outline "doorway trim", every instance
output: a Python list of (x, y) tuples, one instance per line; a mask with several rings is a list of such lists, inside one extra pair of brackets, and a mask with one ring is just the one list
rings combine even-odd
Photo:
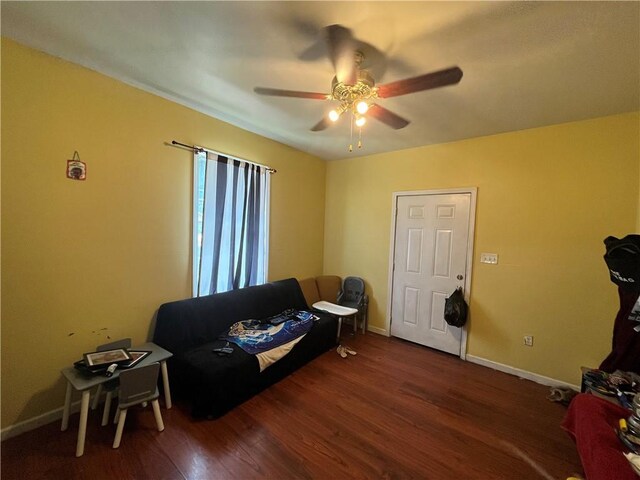
[[(470, 194), (469, 226), (467, 251), (466, 260), (466, 269), (464, 291), (464, 296), (465, 300), (469, 305), (471, 290), (471, 285), (475, 231), (476, 204), (477, 196), (477, 187), (466, 187), (462, 188), (434, 189), (426, 190), (393, 192), (392, 197), (392, 206), (389, 259), (388, 272), (388, 283), (387, 310), (385, 320), (385, 329), (387, 337), (392, 335), (390, 330), (393, 295), (394, 265), (397, 212), (396, 206), (398, 197), (406, 196), (427, 195), (456, 194)], [(466, 360), (468, 335), (467, 328), (468, 322), (462, 329), (460, 354), (459, 356), (462, 360)]]

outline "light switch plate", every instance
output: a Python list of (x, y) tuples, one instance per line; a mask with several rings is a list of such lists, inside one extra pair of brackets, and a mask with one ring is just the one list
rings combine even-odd
[(492, 253), (481, 253), (480, 261), (481, 263), (492, 264), (494, 265), (498, 263), (498, 254)]

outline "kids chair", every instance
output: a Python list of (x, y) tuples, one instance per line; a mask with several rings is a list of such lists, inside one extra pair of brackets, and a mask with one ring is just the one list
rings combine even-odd
[(114, 450), (120, 446), (123, 430), (128, 408), (140, 404), (151, 401), (158, 431), (164, 431), (164, 425), (161, 414), (158, 399), (159, 395), (157, 384), (160, 367), (160, 363), (154, 363), (146, 366), (134, 368), (122, 371), (119, 378), (120, 382), (119, 401), (117, 409), (116, 418), (118, 423), (113, 445)]
[(357, 325), (359, 317), (362, 321), (362, 333), (365, 334), (367, 323), (368, 297), (365, 293), (365, 285), (363, 279), (359, 277), (346, 277), (343, 282), (342, 291), (339, 293), (337, 301), (338, 305), (350, 308), (354, 308), (358, 310), (358, 313), (353, 317), (354, 325), (354, 333), (357, 329)]

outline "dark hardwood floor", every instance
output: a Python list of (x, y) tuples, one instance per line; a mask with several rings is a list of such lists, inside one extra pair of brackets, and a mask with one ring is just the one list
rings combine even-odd
[(370, 334), (342, 340), (359, 354), (343, 359), (332, 350), (216, 421), (193, 421), (186, 405), (179, 402), (170, 410), (162, 409), (166, 431), (156, 432), (151, 407), (129, 412), (120, 450), (111, 449), (115, 426), (99, 427), (101, 411), (90, 412), (85, 455), (79, 459), (74, 457), (78, 415), (71, 416), (70, 429), (61, 433), (59, 421), (6, 441), (1, 446), (1, 475), (3, 479), (233, 479), (266, 478), (279, 479), (412, 478), (441, 480), (456, 479), (563, 479), (582, 470), (573, 442), (559, 425), (567, 409), (546, 399), (548, 388), (400, 340)]

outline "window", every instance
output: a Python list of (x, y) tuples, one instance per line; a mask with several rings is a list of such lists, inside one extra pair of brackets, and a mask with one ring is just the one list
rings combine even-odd
[(264, 283), (267, 275), (268, 247), (268, 221), (270, 176), (266, 167), (208, 152), (196, 152), (194, 160), (193, 277), (193, 296), (207, 295)]

